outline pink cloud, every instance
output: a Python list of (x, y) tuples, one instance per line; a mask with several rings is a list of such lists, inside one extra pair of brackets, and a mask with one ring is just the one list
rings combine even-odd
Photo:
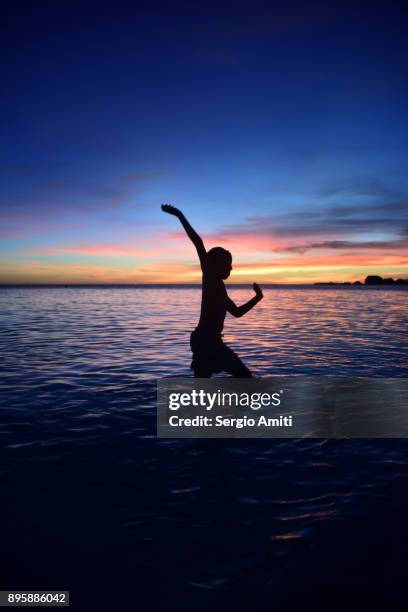
[(241, 270), (268, 268), (285, 268), (289, 267), (296, 268), (308, 268), (313, 266), (326, 267), (326, 268), (344, 266), (350, 267), (365, 266), (376, 266), (380, 267), (387, 266), (408, 266), (408, 256), (403, 256), (392, 254), (385, 254), (345, 253), (341, 254), (316, 256), (291, 256), (277, 259), (261, 260), (254, 262), (244, 263), (238, 262), (232, 265), (234, 270), (237, 274)]
[(43, 246), (27, 249), (24, 254), (32, 256), (49, 257), (65, 255), (78, 255), (100, 257), (111, 257), (126, 258), (130, 257), (147, 258), (169, 257), (169, 255), (181, 254), (185, 256), (193, 255), (194, 251), (193, 247), (187, 241), (183, 242), (175, 249), (173, 245), (169, 249), (165, 244), (168, 238), (166, 235), (161, 237), (153, 237), (149, 240), (149, 244), (145, 244), (140, 246), (131, 244), (108, 244), (104, 243), (90, 244), (75, 244), (55, 246)]

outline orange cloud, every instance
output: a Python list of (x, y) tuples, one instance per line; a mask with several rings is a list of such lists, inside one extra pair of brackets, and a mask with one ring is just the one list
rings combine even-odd
[(0, 269), (0, 284), (122, 284), (180, 283), (201, 282), (201, 274), (198, 264), (197, 266), (182, 264), (164, 264), (154, 263), (144, 266), (125, 265), (109, 266), (101, 264), (45, 263), (41, 262), (22, 262), (11, 264), (1, 264)]
[(338, 267), (369, 266), (369, 267), (376, 266), (382, 267), (387, 266), (408, 266), (408, 256), (389, 254), (382, 254), (348, 253), (340, 254), (321, 256), (297, 256), (281, 257), (275, 260), (263, 260), (256, 262), (237, 262), (234, 266), (234, 272), (264, 268), (308, 268), (317, 266), (323, 268), (330, 269)]
[[(61, 284), (94, 283), (108, 284), (194, 283), (201, 283), (201, 272), (198, 264), (194, 263), (155, 262), (135, 265), (120, 262), (116, 265), (107, 265), (100, 263), (87, 264), (29, 261), (16, 263), (3, 263), (0, 269), (0, 283), (42, 283)], [(408, 259), (397, 255), (382, 256), (350, 253), (328, 257), (316, 257), (294, 256), (277, 259), (260, 260), (253, 262), (235, 262), (229, 282), (244, 283), (255, 281), (266, 283), (312, 283), (318, 281), (346, 281), (362, 279), (367, 275), (375, 273), (383, 276), (406, 277)]]
[[(69, 244), (47, 247), (38, 247), (26, 251), (27, 261), (3, 263), (0, 269), (0, 283), (58, 283), (63, 284), (86, 283), (200, 283), (201, 275), (194, 247), (182, 231), (163, 235), (154, 235), (141, 241), (133, 243), (130, 237), (122, 244), (105, 243), (87, 244)], [(300, 247), (288, 248), (289, 239), (284, 242), (273, 236), (253, 236), (243, 233), (227, 234), (225, 241), (221, 236), (204, 237), (207, 249), (218, 244), (231, 248), (233, 256), (233, 271), (229, 282), (246, 283), (256, 280), (263, 283), (286, 282), (344, 281), (361, 279), (368, 274), (380, 274), (384, 276), (405, 276), (408, 263), (408, 254), (403, 241), (397, 246), (393, 242), (373, 243), (354, 243), (350, 241), (323, 241), (305, 249), (305, 242)], [(82, 256), (84, 260), (52, 261), (54, 256)]]

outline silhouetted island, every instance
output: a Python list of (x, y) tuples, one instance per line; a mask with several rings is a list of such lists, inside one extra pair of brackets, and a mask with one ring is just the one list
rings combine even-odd
[(404, 279), (400, 278), (395, 280), (392, 278), (383, 278), (379, 276), (376, 275), (366, 276), (365, 283), (367, 285), (383, 285), (408, 284), (408, 279)]
[(365, 278), (364, 284), (360, 281), (348, 282), (317, 282), (313, 285), (328, 286), (339, 286), (337, 285), (346, 286), (352, 286), (375, 285), (383, 285), (387, 286), (392, 285), (408, 285), (408, 279), (403, 279), (383, 278), (377, 275), (370, 275)]

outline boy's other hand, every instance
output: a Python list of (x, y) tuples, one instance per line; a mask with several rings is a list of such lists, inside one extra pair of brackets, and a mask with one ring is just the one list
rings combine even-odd
[(182, 214), (180, 210), (173, 206), (169, 204), (163, 204), (161, 207), (162, 211), (175, 216), (179, 218)]
[(253, 283), (253, 288), (256, 294), (256, 296), (262, 299), (263, 297), (263, 293), (261, 289), (257, 283)]

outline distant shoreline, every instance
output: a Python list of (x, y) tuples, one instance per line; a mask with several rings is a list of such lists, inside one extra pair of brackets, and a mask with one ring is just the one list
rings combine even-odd
[(364, 282), (358, 281), (350, 282), (352, 281), (338, 282), (331, 281), (327, 282), (315, 282), (314, 285), (321, 286), (329, 285), (342, 286), (382, 286), (408, 286), (408, 279), (398, 278), (399, 279), (388, 278), (384, 278), (377, 275), (370, 275), (365, 278)]
[[(34, 284), (22, 283), (20, 284), (0, 284), (0, 289), (23, 288), (40, 289), (40, 288), (71, 289), (92, 288), (99, 289), (120, 288), (127, 289), (201, 289), (201, 283), (181, 284), (160, 283), (154, 284), (84, 284), (39, 284)], [(357, 290), (376, 289), (408, 289), (408, 281), (404, 283), (365, 284), (361, 283), (358, 284), (350, 282), (330, 282), (300, 283), (268, 284), (262, 283), (262, 289), (304, 289), (341, 288)], [(227, 285), (228, 288), (245, 289), (251, 288), (252, 284), (232, 283)]]

